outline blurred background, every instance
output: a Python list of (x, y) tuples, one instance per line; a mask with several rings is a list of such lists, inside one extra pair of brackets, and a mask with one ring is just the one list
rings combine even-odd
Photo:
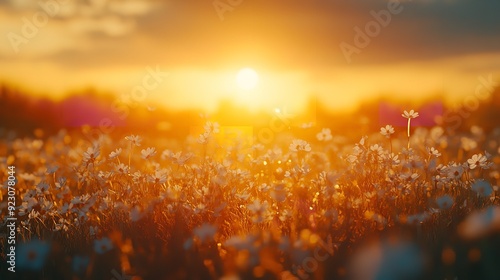
[(445, 124), (456, 129), (472, 121), (493, 128), (498, 120), (500, 72), (500, 2), (493, 0), (336, 1), (258, 0), (183, 1), (129, 0), (0, 0), (0, 91), (2, 131), (14, 130), (31, 134), (37, 128), (56, 130), (60, 127), (102, 126), (103, 118), (107, 126), (134, 128), (142, 127), (145, 122), (162, 131), (177, 131), (195, 124), (201, 111), (224, 124), (266, 126), (275, 114), (300, 116), (295, 124), (311, 123), (338, 126), (338, 132), (351, 126), (342, 116), (353, 114), (352, 121), (379, 126), (399, 117), (402, 108), (429, 111), (430, 118), (419, 125)]

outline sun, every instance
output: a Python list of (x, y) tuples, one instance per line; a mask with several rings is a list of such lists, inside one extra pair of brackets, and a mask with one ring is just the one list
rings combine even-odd
[(245, 90), (251, 90), (255, 88), (258, 84), (259, 80), (259, 76), (256, 71), (251, 68), (243, 68), (237, 73), (236, 78), (236, 83), (239, 88)]

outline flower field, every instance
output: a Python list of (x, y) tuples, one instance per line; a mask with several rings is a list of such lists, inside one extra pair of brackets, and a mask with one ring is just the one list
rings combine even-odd
[[(408, 127), (381, 126), (380, 130), (353, 137), (334, 135), (328, 127), (306, 126), (280, 133), (270, 145), (242, 133), (223, 138), (223, 128), (214, 120), (206, 120), (200, 132), (177, 142), (158, 135), (104, 134), (90, 142), (78, 132), (63, 130), (49, 137), (3, 139), (0, 145), (1, 214), (2, 228), (1, 279), (355, 279), (500, 279), (500, 211), (499, 203), (500, 161), (500, 128), (487, 131), (476, 125), (466, 132), (453, 132), (440, 127), (413, 127), (412, 120), (423, 116), (413, 110), (401, 112)], [(15, 273), (9, 273), (10, 233), (4, 231), (10, 223), (11, 212), (15, 213)], [(15, 208), (9, 208), (7, 197), (15, 197)]]

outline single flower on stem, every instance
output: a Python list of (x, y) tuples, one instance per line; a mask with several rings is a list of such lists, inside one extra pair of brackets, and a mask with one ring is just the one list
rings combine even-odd
[(121, 164), (119, 157), (119, 156), (122, 152), (122, 148), (117, 148), (117, 149), (113, 151), (109, 154), (109, 158), (112, 159), (116, 158), (119, 164), (120, 162)]
[(433, 147), (429, 147), (431, 148), (427, 148), (427, 150), (430, 158), (432, 156), (436, 157), (436, 158), (441, 156), (441, 154), (438, 150)]
[(476, 169), (474, 168), (479, 167), (482, 169), (489, 169), (490, 166), (491, 168), (492, 163), (488, 163), (488, 158), (480, 153), (478, 154), (474, 154), (471, 158), (467, 160), (468, 165), (470, 169)]
[(394, 127), (390, 125), (386, 125), (385, 127), (381, 127), (380, 129), (380, 133), (384, 136), (388, 138), (395, 132)]
[(395, 133), (394, 127), (390, 125), (386, 125), (385, 127), (381, 127), (380, 129), (380, 133), (387, 138), (389, 138), (390, 146), (390, 150), (392, 154), (392, 144), (391, 135)]
[(419, 115), (419, 113), (413, 110), (409, 110), (411, 111), (409, 112), (405, 110), (403, 114), (402, 115), (403, 117), (408, 119), (407, 128), (408, 143), (407, 146), (409, 149), (410, 145), (410, 135), (411, 119), (417, 118)]
[(125, 139), (130, 142), (129, 155), (128, 162), (128, 166), (132, 165), (131, 164), (131, 157), (134, 145), (135, 146), (141, 146), (141, 143), (142, 139), (140, 136), (136, 135), (128, 135), (130, 136), (126, 136)]

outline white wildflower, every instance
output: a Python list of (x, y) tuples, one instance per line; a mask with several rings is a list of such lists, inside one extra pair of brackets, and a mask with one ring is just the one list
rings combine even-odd
[(122, 150), (121, 148), (117, 148), (114, 152), (113, 150), (109, 155), (109, 158), (112, 159), (116, 158), (117, 157), (121, 154)]
[(151, 147), (141, 150), (141, 154), (143, 159), (149, 159), (155, 155), (157, 153), (155, 148), (154, 147)]
[(380, 128), (380, 133), (384, 136), (388, 138), (395, 132), (394, 127), (390, 125), (386, 125), (385, 127)]
[(332, 139), (331, 130), (328, 128), (323, 128), (316, 136), (316, 138), (320, 141), (330, 141)]
[(308, 152), (311, 151), (311, 147), (309, 143), (303, 140), (299, 139), (294, 139), (290, 145), (289, 148), (290, 150), (295, 152), (302, 151)]
[(403, 117), (408, 119), (417, 118), (419, 115), (419, 113), (413, 110), (409, 110), (411, 111), (409, 112), (405, 110), (403, 114), (402, 115)]
[(126, 136), (125, 139), (131, 142), (132, 145), (139, 146), (141, 145), (142, 138), (140, 136), (136, 135), (129, 135), (131, 136)]

